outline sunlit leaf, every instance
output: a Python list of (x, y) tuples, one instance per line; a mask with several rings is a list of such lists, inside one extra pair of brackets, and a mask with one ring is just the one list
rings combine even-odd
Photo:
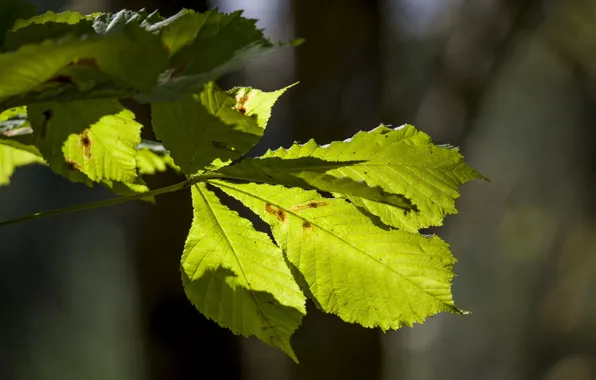
[(358, 180), (342, 176), (336, 176), (327, 173), (340, 168), (347, 169), (354, 168), (361, 164), (366, 165), (366, 161), (327, 161), (313, 157), (289, 158), (270, 157), (266, 158), (246, 158), (230, 166), (221, 168), (217, 172), (225, 175), (230, 178), (272, 184), (278, 184), (289, 187), (298, 187), (317, 190), (325, 192), (336, 193), (358, 197), (397, 207), (407, 212), (419, 210), (409, 199), (402, 195), (390, 193), (378, 186), (370, 186), (363, 180)]
[(437, 237), (427, 237), (416, 233), (380, 228), (345, 199), (326, 199), (314, 191), (261, 184), (240, 184), (215, 180), (210, 182), (243, 203), (270, 225), (276, 242), (284, 251), (308, 294), (322, 310), (337, 315), (347, 322), (355, 322), (367, 327), (379, 327), (386, 330), (423, 322), (426, 318), (440, 312), (462, 313), (454, 304), (450, 289), (453, 276), (452, 269), (455, 259), (451, 254), (446, 243)]
[(193, 208), (194, 212), (193, 222), (186, 242), (182, 259), (182, 273), (186, 294), (201, 313), (237, 334), (248, 336), (253, 335), (268, 344), (281, 349), (296, 361), (297, 359), (290, 345), (290, 337), (298, 327), (305, 312), (305, 297), (294, 280), (284, 260), (282, 251), (274, 244), (266, 234), (255, 230), (251, 223), (221, 203), (214, 193), (207, 189), (205, 184), (199, 184), (192, 187)]
[(268, 152), (262, 157), (269, 158), (276, 157), (286, 159), (313, 157), (331, 161), (362, 160), (367, 162), (356, 165), (342, 167), (328, 171), (326, 174), (340, 178), (344, 177), (363, 181), (372, 186), (377, 186), (389, 193), (403, 195), (417, 207), (418, 212), (409, 212), (405, 209), (357, 196), (347, 195), (348, 199), (356, 205), (379, 217), (386, 224), (410, 231), (414, 231), (431, 226), (441, 225), (443, 218), (448, 214), (456, 214), (455, 201), (459, 196), (459, 185), (482, 176), (463, 161), (463, 157), (457, 149), (437, 146), (433, 144), (429, 136), (417, 130), (412, 126), (407, 125), (394, 129), (381, 126), (370, 132), (361, 132), (346, 141), (337, 141), (325, 146), (319, 146), (312, 140), (303, 145), (295, 144), (289, 149), (280, 149)]
[(137, 179), (136, 164), (136, 147), (140, 142), (140, 133), (141, 125), (134, 121), (134, 115), (114, 100), (87, 100), (78, 102), (62, 103), (43, 103), (29, 106), (29, 119), (35, 132), (36, 144), (54, 171), (69, 178), (87, 182), (81, 174), (96, 182), (103, 180), (133, 182)]
[(137, 150), (136, 162), (139, 173), (145, 175), (152, 175), (158, 172), (162, 172), (166, 171), (168, 167), (173, 169), (179, 172), (179, 169), (175, 164), (173, 160), (169, 154), (164, 154), (160, 155), (151, 150), (147, 148), (142, 148)]
[(247, 153), (261, 138), (274, 101), (284, 91), (278, 91), (273, 93), (253, 92), (255, 98), (263, 100), (249, 110), (245, 109), (246, 103), (242, 98), (240, 102), (233, 96), (220, 89), (212, 83), (208, 83), (198, 95), (189, 95), (176, 102), (158, 102), (152, 104), (152, 122), (156, 135), (170, 152), (177, 165), (187, 174), (193, 174), (206, 167), (215, 168), (223, 166)]
[(0, 140), (0, 186), (10, 184), (10, 179), (14, 171), (17, 167), (36, 163), (44, 164), (44, 160), (40, 157), (32, 153), (5, 145), (4, 146)]

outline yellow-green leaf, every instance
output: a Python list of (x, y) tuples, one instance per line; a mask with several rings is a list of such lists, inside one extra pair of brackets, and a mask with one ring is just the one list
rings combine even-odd
[(192, 187), (193, 209), (193, 222), (186, 242), (182, 259), (183, 282), (187, 296), (202, 314), (235, 333), (247, 336), (253, 335), (271, 346), (280, 348), (292, 358), (297, 360), (290, 344), (290, 337), (300, 324), (302, 318), (305, 314), (305, 297), (294, 280), (284, 260), (282, 251), (274, 244), (266, 234), (255, 230), (251, 223), (221, 203), (214, 193), (208, 189), (205, 184), (198, 184)]
[(296, 188), (290, 189), (280, 186), (232, 183), (220, 180), (214, 180), (210, 182), (240, 201), (270, 225), (276, 242), (285, 252), (288, 260), (299, 274), (303, 288), (322, 310), (337, 315), (345, 321), (358, 323), (366, 327), (379, 327), (386, 330), (423, 322), (426, 318), (440, 312), (462, 313), (454, 304), (450, 289), (453, 276), (452, 267), (456, 260), (449, 251), (448, 245), (436, 236), (428, 237), (416, 233), (380, 228), (354, 206), (345, 200), (324, 198), (316, 192)]

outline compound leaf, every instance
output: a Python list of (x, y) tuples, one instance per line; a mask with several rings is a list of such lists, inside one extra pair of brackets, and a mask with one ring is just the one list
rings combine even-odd
[(381, 126), (372, 131), (357, 133), (353, 138), (323, 146), (319, 146), (312, 140), (303, 145), (295, 144), (289, 149), (280, 149), (268, 152), (262, 157), (267, 158), (276, 157), (286, 159), (313, 157), (331, 161), (363, 160), (367, 162), (326, 171), (326, 174), (338, 178), (345, 177), (366, 182), (370, 186), (378, 186), (388, 193), (403, 195), (417, 207), (418, 212), (411, 212), (401, 207), (354, 195), (333, 194), (339, 196), (345, 196), (356, 205), (377, 216), (386, 224), (409, 231), (416, 231), (422, 228), (441, 225), (445, 215), (457, 213), (454, 203), (459, 196), (459, 185), (477, 178), (483, 178), (480, 174), (466, 164), (457, 149), (435, 146), (429, 136), (417, 130), (412, 125), (405, 125), (399, 128), (393, 129)]
[(240, 102), (233, 96), (222, 90), (212, 83), (208, 83), (199, 94), (187, 96), (176, 102), (158, 102), (152, 104), (152, 122), (156, 135), (170, 152), (172, 157), (178, 166), (187, 174), (194, 174), (206, 167), (213, 169), (224, 166), (248, 152), (260, 139), (263, 135), (266, 122), (275, 98), (282, 93), (278, 92), (269, 94), (260, 92), (256, 95), (261, 98), (267, 98), (268, 102), (264, 105), (250, 109), (250, 116), (238, 110), (245, 106), (245, 102)]
[(185, 290), (188, 297), (202, 314), (238, 334), (246, 336), (253, 335), (268, 344), (281, 349), (296, 361), (296, 357), (289, 343), (292, 334), (298, 327), (305, 312), (305, 297), (294, 280), (284, 260), (283, 253), (270, 239), (266, 234), (255, 230), (251, 223), (221, 203), (214, 193), (207, 188), (205, 184), (196, 184), (192, 189), (194, 215), (192, 225), (185, 246), (181, 265)]
[(314, 191), (263, 184), (239, 184), (213, 179), (212, 184), (239, 200), (271, 226), (275, 241), (284, 251), (306, 292), (322, 310), (337, 315), (345, 321), (358, 323), (366, 327), (381, 327), (384, 331), (423, 322), (428, 317), (440, 312), (462, 313), (455, 306), (451, 294), (452, 266), (456, 260), (451, 254), (446, 243), (437, 237), (426, 237), (417, 233), (378, 227), (355, 207), (344, 199), (325, 198)]

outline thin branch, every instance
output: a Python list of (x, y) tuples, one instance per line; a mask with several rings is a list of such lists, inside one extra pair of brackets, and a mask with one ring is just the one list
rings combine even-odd
[(158, 195), (178, 191), (197, 183), (211, 179), (218, 178), (222, 178), (222, 176), (214, 174), (207, 174), (194, 176), (184, 181), (169, 186), (156, 189), (146, 192), (123, 197), (88, 203), (74, 206), (36, 213), (0, 222), (0, 228), (6, 226), (22, 222), (44, 218), (63, 214), (109, 206)]

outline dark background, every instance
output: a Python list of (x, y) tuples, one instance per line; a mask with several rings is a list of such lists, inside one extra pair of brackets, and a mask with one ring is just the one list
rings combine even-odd
[[(256, 152), (313, 138), (322, 143), (346, 138), (361, 130), (371, 130), (381, 122), (397, 125), (411, 122), (438, 142), (459, 145), (471, 165), (493, 180), (465, 185), (457, 205), (461, 214), (448, 217), (444, 226), (435, 231), (448, 241), (459, 260), (453, 291), (458, 306), (473, 312), (468, 316), (438, 315), (422, 325), (386, 333), (342, 322), (309, 306), (308, 314), (292, 341), (301, 364), (297, 366), (282, 354), (254, 339), (239, 338), (202, 317), (184, 297), (178, 265), (191, 218), (190, 196), (186, 191), (159, 197), (156, 205), (133, 203), (0, 228), (0, 380), (273, 379), (355, 379), (596, 380), (596, 228), (594, 129), (596, 118), (596, 2), (589, 0), (234, 0), (208, 1), (161, 0), (36, 0), (40, 10), (114, 11), (122, 8), (160, 10), (166, 17), (185, 7), (201, 10), (218, 5), (222, 11), (245, 9), (274, 41), (305, 37), (307, 44), (270, 55), (221, 81), (224, 87), (244, 84), (270, 91), (300, 80), (275, 107), (268, 131)], [(41, 166), (18, 169), (9, 187), (0, 188), (0, 219), (111, 197), (106, 191), (68, 183)], [(178, 180), (172, 172), (150, 179), (151, 188)], [(136, 108), (139, 119), (147, 123), (147, 109)]]

